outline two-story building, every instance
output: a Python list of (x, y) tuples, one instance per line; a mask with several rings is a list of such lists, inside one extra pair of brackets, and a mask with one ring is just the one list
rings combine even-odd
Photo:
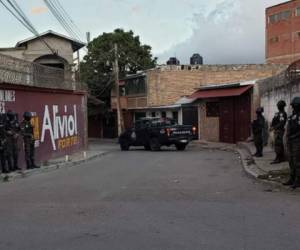
[(300, 0), (291, 0), (272, 6), (268, 7), (266, 10), (266, 59), (267, 63), (287, 64), (288, 65), (295, 61), (300, 59)]
[[(52, 31), (48, 31), (40, 36), (26, 39), (17, 43), (16, 47), (12, 48), (0, 48), (0, 113), (4, 113), (9, 110), (14, 111), (21, 122), (24, 111), (31, 112), (34, 129), (34, 133), (36, 153), (36, 161), (38, 164), (46, 162), (50, 159), (67, 155), (84, 150), (87, 146), (87, 94), (85, 85), (79, 82), (74, 76), (72, 69), (74, 65), (73, 54), (85, 45), (83, 43), (69, 38), (65, 36)], [(18, 141), (20, 150), (19, 159), (19, 166), (21, 167), (25, 165), (23, 142), (20, 136)]]
[(75, 59), (74, 53), (78, 51), (85, 46), (85, 43), (73, 39), (66, 36), (50, 30), (42, 33), (38, 36), (30, 37), (18, 42), (14, 47), (4, 48), (0, 48), (0, 54), (9, 56), (29, 62), (36, 63), (42, 65), (56, 68), (64, 70), (64, 78), (72, 78), (76, 77), (74, 67), (79, 61), (79, 57), (77, 56), (77, 61), (73, 60)]
[[(228, 127), (232, 128), (240, 126), (234, 122), (232, 124), (225, 121), (238, 119), (238, 113), (247, 113), (244, 119), (245, 123), (241, 123), (241, 127), (245, 128), (240, 130), (243, 138), (250, 136), (250, 122), (254, 115), (254, 107), (259, 106), (259, 94), (256, 88), (256, 79), (262, 79), (275, 75), (287, 67), (280, 65), (252, 64), (249, 65), (163, 65), (136, 75), (132, 75), (120, 81), (121, 105), (124, 115), (125, 127), (131, 127), (134, 121), (142, 117), (169, 117), (177, 120), (179, 124), (185, 124), (197, 126), (200, 139), (212, 141), (217, 141), (236, 142), (240, 137), (232, 133), (226, 136), (224, 134)], [(116, 98), (112, 90), (112, 110), (116, 111)], [(227, 120), (223, 119), (228, 111), (231, 117)], [(239, 109), (235, 109), (236, 104), (245, 108)], [(225, 111), (225, 103), (228, 107)], [(233, 101), (224, 102), (229, 99)]]

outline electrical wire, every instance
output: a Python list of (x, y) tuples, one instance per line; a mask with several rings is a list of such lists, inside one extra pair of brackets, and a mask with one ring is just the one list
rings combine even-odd
[[(66, 18), (64, 19), (68, 19), (70, 24), (77, 30), (77, 35), (78, 33), (79, 37), (83, 34), (79, 28), (75, 23), (71, 17), (62, 5), (59, 0), (54, 0), (54, 5), (56, 1), (56, 4), (57, 8), (61, 10), (61, 14)], [(74, 32), (76, 32), (75, 30)]]
[(59, 9), (52, 1), (48, 0), (44, 0), (44, 1), (51, 12), (55, 17), (57, 20), (63, 27), (73, 39), (74, 37), (75, 39), (80, 41), (81, 40), (79, 36), (73, 29), (70, 24), (66, 19)]
[(16, 18), (19, 22), (29, 30), (32, 32), (33, 32), (29, 26), (27, 26), (27, 24), (12, 11), (2, 0), (0, 0), (0, 2), (5, 8), (6, 9)]
[(54, 54), (56, 54), (55, 50), (41, 37), (39, 33), (31, 22), (27, 17), (15, 0), (7, 0), (8, 4), (12, 7), (10, 8), (1, 0), (1, 4), (19, 21), (22, 25), (32, 33), (46, 45), (50, 51)]

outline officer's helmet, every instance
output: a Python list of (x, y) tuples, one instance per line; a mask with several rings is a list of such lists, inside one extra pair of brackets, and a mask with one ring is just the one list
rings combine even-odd
[(294, 97), (291, 103), (291, 105), (300, 105), (300, 97)]
[(9, 120), (13, 120), (15, 117), (15, 113), (13, 111), (9, 110), (9, 112), (8, 110), (6, 114)]
[(286, 102), (284, 100), (280, 100), (277, 104), (278, 107), (285, 107), (286, 106)]
[(256, 113), (259, 114), (263, 113), (264, 112), (264, 108), (263, 107), (259, 107), (256, 109)]
[(25, 111), (27, 112), (24, 112), (23, 116), (25, 120), (30, 120), (32, 117), (31, 112)]

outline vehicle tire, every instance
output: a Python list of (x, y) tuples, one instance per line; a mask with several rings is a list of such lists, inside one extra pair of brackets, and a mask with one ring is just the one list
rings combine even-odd
[(188, 144), (184, 144), (180, 143), (182, 144), (177, 144), (175, 145), (177, 150), (180, 151), (184, 151), (187, 145)]
[(150, 151), (151, 149), (150, 145), (146, 144), (148, 145), (144, 145), (144, 148), (146, 151)]
[(125, 140), (121, 140), (123, 141), (120, 141), (120, 147), (122, 151), (128, 151), (130, 146), (129, 147), (129, 143)]
[(158, 138), (154, 137), (150, 139), (150, 149), (153, 151), (159, 151), (161, 146), (159, 142)]

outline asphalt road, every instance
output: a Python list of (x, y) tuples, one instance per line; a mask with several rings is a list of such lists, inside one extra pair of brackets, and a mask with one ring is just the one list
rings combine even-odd
[(62, 169), (48, 173), (40, 174), (5, 184), (0, 184), (0, 249), (41, 250), (55, 250), (62, 249), (79, 250), (126, 249), (130, 250), (165, 249), (234, 249), (291, 250), (300, 249), (300, 192), (291, 192), (271, 190), (266, 186), (255, 182), (243, 173), (238, 156), (234, 153), (191, 148), (184, 152), (169, 151), (157, 152), (147, 152), (140, 150), (126, 152), (116, 151), (102, 158), (77, 167)]

